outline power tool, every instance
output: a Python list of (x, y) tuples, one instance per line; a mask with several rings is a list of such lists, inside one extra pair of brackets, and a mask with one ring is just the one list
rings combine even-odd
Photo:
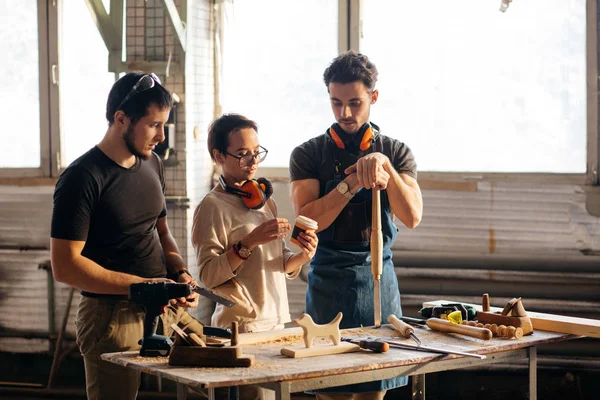
[(422, 308), (419, 312), (420, 315), (425, 318), (442, 318), (455, 311), (461, 311), (462, 320), (472, 320), (476, 319), (477, 315), (477, 311), (473, 306), (467, 305), (460, 303), (449, 303), (438, 306), (433, 306)]
[(130, 301), (142, 305), (145, 310), (145, 314), (143, 328), (143, 338), (138, 342), (142, 346), (140, 350), (140, 356), (147, 356), (151, 357), (164, 356), (168, 356), (173, 343), (171, 339), (165, 336), (156, 334), (159, 317), (164, 311), (164, 307), (168, 305), (171, 299), (183, 297), (188, 297), (192, 292), (192, 286), (184, 283), (154, 282), (143, 282), (130, 285), (129, 296)]

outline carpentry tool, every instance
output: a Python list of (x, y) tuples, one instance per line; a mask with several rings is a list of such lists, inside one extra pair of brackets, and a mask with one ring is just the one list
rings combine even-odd
[(381, 325), (381, 278), (383, 271), (383, 239), (381, 225), (381, 215), (380, 190), (376, 188), (372, 188), (372, 213), (370, 246), (371, 254), (371, 269), (373, 277), (374, 287), (374, 324), (378, 329)]
[[(493, 324), (498, 326), (510, 326), (521, 329), (521, 332), (514, 331), (516, 337), (524, 335), (529, 335), (533, 333), (533, 328), (531, 320), (527, 314), (522, 303), (521, 298), (514, 298), (507, 303), (502, 312), (492, 312), (490, 306), (490, 301), (488, 293), (482, 295), (482, 310), (478, 312), (477, 317), (478, 322), (484, 324)], [(512, 335), (513, 331), (507, 332)], [(506, 336), (501, 334), (500, 336)]]
[(476, 354), (463, 352), (432, 347), (425, 345), (414, 345), (401, 342), (392, 341), (385, 338), (370, 338), (388, 343), (391, 348), (395, 348), (409, 350), (423, 351), (444, 354), (452, 354), (483, 359), (487, 356)]
[(208, 326), (204, 326), (203, 329), (203, 333), (207, 336), (212, 336), (222, 338), (231, 339), (231, 335), (232, 335), (231, 329), (225, 328), (214, 327)]
[(483, 340), (488, 340), (492, 339), (493, 335), (489, 329), (465, 325), (459, 325), (451, 323), (447, 320), (435, 318), (431, 318), (427, 320), (427, 325), (430, 329), (446, 333), (455, 333)]
[[(530, 319), (533, 329), (538, 330), (556, 332), (589, 337), (600, 338), (600, 320), (567, 316), (562, 315), (534, 312), (528, 311), (527, 315)], [(423, 303), (424, 307), (437, 305), (447, 303), (447, 300), (436, 300)], [(478, 305), (468, 304), (477, 310), (481, 310), (481, 306)], [(495, 312), (502, 310), (496, 307), (491, 307), (491, 311)]]
[(228, 346), (216, 347), (204, 345), (198, 342), (190, 345), (179, 335), (169, 357), (169, 365), (180, 366), (215, 367), (249, 367), (254, 364), (255, 356), (243, 354), (242, 349), (238, 344), (238, 323), (233, 321), (231, 331), (231, 344)]
[(427, 319), (423, 318), (416, 318), (403, 316), (399, 318), (400, 320), (409, 324), (416, 325), (422, 325), (420, 326), (426, 325), (427, 321)]
[(370, 350), (377, 353), (386, 352), (389, 350), (389, 344), (385, 342), (378, 340), (374, 340), (366, 338), (341, 337), (342, 341), (358, 344), (360, 348)]
[(414, 332), (414, 328), (396, 317), (394, 314), (388, 316), (388, 322), (392, 324), (404, 338), (411, 338), (420, 346), (422, 343), (417, 337)]
[(232, 307), (236, 305), (236, 303), (230, 300), (217, 295), (208, 289), (197, 286), (192, 286), (192, 290), (197, 293), (214, 301), (227, 307)]
[(191, 286), (183, 283), (155, 282), (142, 282), (130, 285), (129, 296), (130, 301), (141, 305), (145, 310), (145, 315), (143, 325), (143, 337), (138, 344), (141, 344), (140, 355), (153, 357), (160, 356), (167, 356), (171, 349), (173, 343), (168, 337), (156, 334), (159, 317), (163, 312), (164, 307), (168, 305), (170, 300), (175, 298), (186, 297), (191, 294)]
[(419, 312), (420, 315), (425, 318), (444, 318), (443, 316), (447, 315), (455, 311), (460, 311), (461, 313), (462, 320), (472, 320), (476, 319), (477, 313), (475, 309), (471, 306), (460, 303), (445, 303), (438, 306), (428, 307), (423, 307)]

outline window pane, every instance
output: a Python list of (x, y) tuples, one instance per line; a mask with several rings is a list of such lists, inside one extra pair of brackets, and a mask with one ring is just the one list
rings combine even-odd
[(0, 131), (0, 138), (5, 145), (9, 146), (10, 150), (5, 152), (0, 159), (0, 168), (40, 168), (40, 119), (38, 21), (37, 0), (20, 1), (17, 7), (12, 0), (0, 0), (0, 53), (3, 59), (0, 65), (0, 74), (3, 78), (0, 100), (0, 108), (4, 114), (6, 120), (4, 126)]
[(105, 115), (107, 97), (114, 80), (114, 74), (108, 72), (108, 51), (93, 21), (89, 10), (83, 1), (63, 1), (61, 5), (61, 45), (60, 78), (61, 114), (61, 166), (65, 167), (96, 144), (104, 137), (108, 124)]
[(582, 173), (586, 171), (586, 109), (585, 0), (533, 0), (512, 2), (505, 14), (499, 11), (499, 2), (468, 0), (459, 3), (439, 0), (432, 2), (391, 2), (384, 0), (364, 1), (364, 35), (360, 48), (379, 68), (379, 101), (372, 109), (372, 120), (381, 125), (382, 131), (407, 143), (415, 153), (420, 170), (439, 171), (531, 172)]
[(235, 0), (233, 4), (227, 3), (223, 61), (222, 96), (223, 111), (240, 113), (256, 121), (259, 126), (260, 143), (270, 151), (262, 166), (288, 167), (290, 154), (295, 146), (310, 138), (323, 133), (334, 122), (322, 76), (325, 69), (337, 54), (337, 30), (338, 0)]

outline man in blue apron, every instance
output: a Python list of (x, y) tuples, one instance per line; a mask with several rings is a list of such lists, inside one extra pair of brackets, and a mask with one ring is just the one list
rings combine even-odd
[[(411, 151), (404, 143), (381, 134), (378, 126), (369, 122), (370, 108), (378, 99), (378, 90), (374, 89), (378, 74), (375, 66), (366, 56), (350, 51), (335, 58), (323, 75), (336, 121), (325, 133), (310, 140), (295, 148), (290, 158), (291, 196), (296, 215), (303, 215), (318, 221), (319, 246), (311, 263), (306, 298), (306, 310), (317, 324), (329, 323), (340, 310), (344, 314), (339, 328), (374, 325), (374, 303), (370, 248), (372, 188), (381, 189), (381, 215), (383, 242), (383, 273), (381, 279), (381, 293), (382, 321), (390, 314), (401, 316), (400, 295), (392, 261), (391, 247), (397, 235), (397, 229), (392, 220), (394, 215), (409, 228), (417, 227), (422, 215), (422, 197), (416, 178), (416, 163)], [(381, 381), (324, 389), (317, 393), (318, 399), (382, 399), (388, 389), (406, 385), (406, 376)]]

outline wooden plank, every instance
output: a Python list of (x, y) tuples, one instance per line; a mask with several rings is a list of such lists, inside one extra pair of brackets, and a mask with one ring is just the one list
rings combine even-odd
[[(584, 336), (600, 338), (600, 320), (572, 317), (560, 315), (543, 313), (532, 312), (527, 310), (527, 314), (530, 318), (534, 330), (540, 330)], [(423, 307), (435, 306), (447, 303), (454, 303), (458, 301), (439, 300), (423, 302)], [(478, 311), (482, 310), (481, 305), (466, 303), (462, 303), (473, 306)], [(503, 308), (491, 307), (491, 312), (500, 312)]]
[(296, 338), (301, 339), (303, 334), (303, 330), (299, 327), (295, 327), (291, 328), (287, 328), (279, 330), (267, 331), (263, 332), (247, 333), (243, 333), (239, 334), (238, 343), (239, 345), (250, 344), (263, 343), (267, 343), (277, 341), (283, 341), (281, 342), (289, 341), (290, 337), (296, 339)]
[(316, 345), (309, 348), (299, 346), (297, 347), (286, 347), (281, 349), (281, 354), (293, 358), (301, 358), (325, 355), (347, 353), (360, 351), (360, 347), (355, 344), (347, 342), (341, 342), (337, 345)]

